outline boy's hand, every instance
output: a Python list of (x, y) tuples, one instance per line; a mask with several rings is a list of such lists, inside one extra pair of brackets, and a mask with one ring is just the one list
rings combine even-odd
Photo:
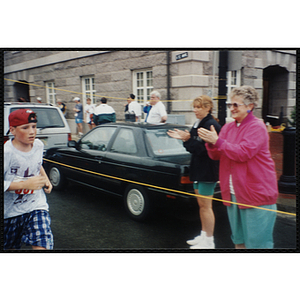
[(51, 193), (53, 187), (50, 181), (48, 179), (45, 184), (44, 189), (45, 193)]
[(45, 176), (40, 176), (40, 175), (38, 176), (30, 177), (29, 179), (23, 182), (24, 186), (24, 188), (32, 190), (39, 190), (43, 188), (46, 185), (47, 179)]

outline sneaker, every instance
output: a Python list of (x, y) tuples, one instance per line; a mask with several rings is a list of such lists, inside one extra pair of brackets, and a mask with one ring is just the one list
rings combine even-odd
[(200, 243), (202, 239), (203, 241), (204, 237), (200, 235), (196, 236), (194, 239), (190, 240), (187, 240), (186, 243), (190, 245), (196, 245)]
[(201, 240), (200, 243), (197, 244), (190, 247), (190, 249), (215, 249), (215, 244), (213, 240), (214, 239), (206, 239), (208, 238)]

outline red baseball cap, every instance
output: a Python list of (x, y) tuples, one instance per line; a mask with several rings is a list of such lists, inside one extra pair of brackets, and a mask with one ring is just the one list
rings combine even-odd
[(37, 122), (37, 118), (35, 113), (30, 109), (20, 109), (13, 111), (9, 116), (9, 125), (14, 127), (30, 123), (35, 123)]

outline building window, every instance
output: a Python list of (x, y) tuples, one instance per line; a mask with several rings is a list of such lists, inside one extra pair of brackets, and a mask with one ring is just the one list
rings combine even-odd
[(54, 82), (46, 82), (46, 95), (47, 103), (55, 105), (56, 103), (56, 95), (55, 91)]
[(150, 94), (153, 90), (153, 75), (152, 70), (144, 70), (142, 71), (141, 70), (133, 72), (133, 90), (136, 96), (137, 101), (141, 104), (143, 105), (148, 101), (150, 100)]
[[(229, 102), (231, 101), (229, 97), (230, 93), (231, 92), (233, 88), (238, 87), (241, 85), (241, 70), (234, 70), (232, 71), (228, 71), (227, 74), (227, 102)], [(227, 108), (227, 118), (231, 117), (230, 109)]]
[(93, 77), (83, 77), (82, 80), (83, 99), (83, 103), (86, 103), (86, 99), (89, 98), (91, 99), (91, 103), (94, 104), (96, 100), (95, 97), (96, 93), (95, 86), (95, 78)]

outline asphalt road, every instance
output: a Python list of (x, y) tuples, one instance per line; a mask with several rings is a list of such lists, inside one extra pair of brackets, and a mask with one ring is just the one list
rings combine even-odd
[[(66, 252), (74, 250), (81, 252), (92, 251), (108, 251), (133, 252), (137, 250), (144, 252), (152, 251), (163, 252), (174, 252), (191, 251), (185, 241), (197, 235), (201, 228), (197, 209), (185, 209), (181, 207), (172, 207), (166, 211), (158, 210), (151, 220), (142, 223), (131, 220), (123, 208), (123, 200), (92, 189), (71, 183), (64, 191), (53, 191), (47, 196), (52, 220), (52, 229), (54, 237), (54, 250)], [(274, 238), (275, 248), (283, 251), (296, 248), (296, 217), (278, 214), (274, 232)], [(216, 250), (227, 251), (235, 251), (230, 238), (230, 230), (225, 207), (221, 202), (214, 201), (214, 210), (216, 219), (215, 232), (215, 240)]]

